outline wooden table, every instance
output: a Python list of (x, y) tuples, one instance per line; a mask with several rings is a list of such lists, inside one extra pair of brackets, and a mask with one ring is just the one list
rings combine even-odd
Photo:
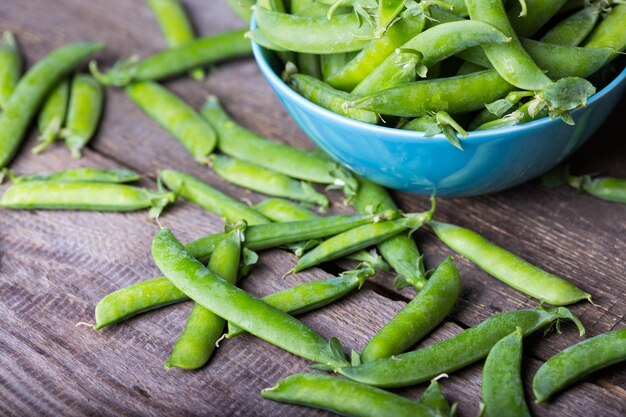
[[(158, 227), (144, 212), (129, 214), (1, 210), (0, 221), (0, 415), (208, 415), (283, 416), (328, 415), (320, 411), (274, 403), (259, 397), (259, 390), (292, 373), (306, 370), (309, 363), (248, 335), (222, 343), (209, 365), (197, 372), (163, 369), (164, 363), (190, 312), (190, 303), (162, 309), (97, 332), (74, 324), (93, 321), (93, 309), (99, 298), (119, 288), (160, 274), (150, 258), (149, 244)], [(508, 191), (472, 199), (441, 199), (438, 216), (444, 220), (468, 226), (541, 266), (566, 277), (593, 295), (597, 306), (582, 302), (572, 308), (585, 324), (589, 336), (626, 326), (626, 206), (601, 201), (565, 188), (548, 191), (535, 181)], [(142, 1), (24, 0), (0, 2), (0, 28), (15, 31), (31, 65), (52, 49), (73, 40), (104, 40), (109, 48), (97, 57), (106, 65), (132, 54), (149, 55), (165, 46), (153, 16)], [(205, 167), (197, 165), (178, 143), (137, 108), (119, 90), (109, 89), (102, 127), (82, 160), (72, 160), (61, 142), (39, 157), (31, 154), (34, 132), (12, 166), (20, 174), (82, 166), (127, 167), (145, 174), (145, 185), (154, 186), (155, 172), (162, 167), (186, 170), (234, 196), (256, 202), (264, 198), (221, 181)], [(197, 108), (208, 93), (216, 94), (241, 123), (267, 136), (300, 147), (313, 147), (277, 102), (251, 58), (216, 66), (204, 84), (183, 78), (167, 85)], [(339, 336), (346, 349), (361, 350), (367, 341), (415, 293), (409, 290), (397, 293), (391, 289), (392, 276), (379, 276), (351, 297), (302, 319), (325, 337)], [(464, 259), (457, 259), (465, 284), (462, 296), (447, 320), (425, 343), (439, 340), (480, 322), (496, 312), (536, 306), (537, 302), (492, 278)], [(624, 416), (626, 412), (626, 366), (619, 365), (584, 380), (548, 404), (532, 407), (536, 416)], [(601, 172), (626, 178), (626, 145), (622, 126), (625, 100), (609, 121), (572, 160), (577, 172)], [(241, 284), (256, 296), (338, 272), (335, 266), (280, 278), (295, 262), (293, 255), (278, 251), (264, 252), (253, 274)], [(221, 219), (181, 200), (160, 219), (185, 241), (222, 229)], [(567, 323), (562, 334), (534, 335), (526, 340), (523, 367), (527, 388), (539, 364), (564, 348), (580, 340), (574, 327)], [(459, 402), (459, 416), (475, 416), (480, 400), (481, 363), (456, 373), (442, 383), (448, 399)], [(201, 35), (243, 26), (223, 1), (186, 0)], [(431, 268), (451, 253), (427, 229), (415, 234)], [(423, 210), (429, 205), (426, 198), (405, 194), (394, 195), (406, 211)], [(332, 194), (335, 212), (347, 211), (338, 194)], [(424, 385), (398, 392), (417, 399)]]

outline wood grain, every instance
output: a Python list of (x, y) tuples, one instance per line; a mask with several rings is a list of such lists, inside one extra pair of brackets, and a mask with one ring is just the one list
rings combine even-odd
[[(0, 415), (162, 415), (321, 416), (329, 413), (264, 401), (257, 393), (286, 375), (307, 370), (308, 363), (249, 335), (224, 342), (208, 366), (196, 372), (162, 369), (170, 349), (184, 325), (191, 303), (172, 306), (97, 332), (74, 323), (93, 320), (93, 309), (99, 298), (116, 289), (160, 274), (150, 258), (149, 245), (157, 226), (144, 213), (21, 212), (2, 210), (0, 218)], [(546, 269), (566, 277), (594, 296), (597, 307), (584, 302), (573, 307), (592, 335), (626, 326), (626, 207), (583, 196), (568, 188), (547, 190), (535, 181), (508, 191), (470, 199), (446, 199), (439, 202), (439, 218), (469, 227)], [(51, 49), (75, 40), (103, 40), (109, 48), (97, 56), (103, 67), (132, 54), (148, 55), (166, 46), (151, 13), (142, 0), (110, 0), (106, 2), (23, 0), (0, 2), (0, 28), (15, 31), (31, 65)], [(21, 174), (80, 166), (127, 167), (145, 174), (143, 185), (153, 187), (157, 169), (174, 168), (190, 172), (231, 195), (255, 202), (264, 197), (226, 183), (193, 160), (177, 142), (133, 105), (120, 90), (108, 89), (105, 115), (98, 135), (81, 161), (73, 161), (60, 143), (42, 155), (32, 156), (28, 150), (34, 142), (34, 133), (12, 167)], [(313, 146), (284, 111), (250, 58), (217, 65), (202, 84), (185, 78), (169, 81), (167, 85), (197, 108), (209, 93), (218, 95), (229, 112), (244, 125), (271, 138), (303, 148)], [(415, 294), (413, 290), (393, 291), (391, 274), (380, 274), (359, 292), (323, 310), (306, 315), (302, 320), (326, 337), (339, 336), (346, 350), (358, 349)], [(446, 322), (423, 343), (432, 343), (482, 321), (495, 312), (532, 307), (538, 303), (488, 276), (464, 259), (456, 257), (465, 282), (461, 298)], [(620, 365), (593, 375), (544, 406), (532, 405), (535, 416), (622, 416), (626, 414), (626, 366)], [(622, 102), (607, 124), (571, 160), (579, 173), (599, 172), (626, 177), (626, 148), (620, 124), (626, 101)], [(245, 289), (259, 296), (306, 281), (329, 276), (321, 268), (284, 279), (280, 278), (296, 261), (292, 255), (279, 251), (267, 251), (252, 274), (242, 284)], [(181, 200), (160, 219), (185, 241), (222, 229), (221, 219)], [(527, 386), (540, 363), (560, 350), (580, 340), (573, 326), (565, 325), (563, 334), (533, 335), (525, 344), (524, 379)], [(480, 400), (481, 363), (456, 373), (442, 383), (447, 397), (460, 403), (459, 416), (475, 416)], [(185, 0), (199, 33), (209, 34), (244, 26), (222, 1)], [(425, 228), (415, 234), (430, 268), (452, 253)], [(404, 211), (421, 211), (429, 204), (426, 198), (396, 192), (395, 196)], [(350, 212), (335, 192), (332, 212)], [(397, 391), (417, 399), (424, 385)], [(326, 265), (324, 270), (337, 271), (338, 265)]]

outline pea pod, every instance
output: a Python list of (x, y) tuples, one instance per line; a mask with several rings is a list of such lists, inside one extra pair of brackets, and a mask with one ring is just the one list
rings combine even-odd
[(362, 362), (366, 363), (393, 356), (406, 351), (420, 340), (439, 324), (453, 307), (462, 287), (461, 277), (451, 258), (447, 258), (437, 269), (430, 278), (427, 283), (413, 299), (399, 312), (370, 340), (363, 350), (360, 357)]
[(196, 302), (226, 320), (265, 340), (294, 354), (321, 364), (332, 366), (341, 366), (347, 363), (337, 340), (327, 341), (301, 322), (282, 312), (218, 277), (196, 260), (174, 236), (169, 229), (164, 228), (155, 236), (152, 246), (153, 257), (161, 272), (181, 290)]
[(73, 158), (80, 158), (82, 149), (89, 141), (95, 133), (102, 114), (104, 95), (101, 85), (91, 76), (83, 74), (78, 74), (72, 79), (67, 115), (66, 127), (60, 132), (60, 136), (65, 139), (66, 144)]
[(225, 32), (197, 39), (177, 47), (165, 50), (138, 62), (136, 58), (121, 61), (104, 74), (100, 72), (95, 61), (90, 62), (90, 69), (95, 78), (104, 85), (110, 85), (124, 87), (135, 81), (153, 81), (165, 79), (219, 61), (244, 56), (249, 56), (251, 52), (251, 45), (249, 40), (244, 37), (246, 29), (239, 29)]
[(75, 43), (66, 45), (55, 50), (28, 70), (18, 83), (10, 99), (4, 107), (4, 111), (0, 117), (0, 168), (6, 166), (15, 154), (27, 128), (39, 107), (50, 92), (61, 80), (88, 56), (102, 49), (105, 45), (98, 43)]
[(531, 415), (524, 398), (524, 391), (521, 376), (522, 346), (523, 330), (520, 326), (514, 332), (504, 337), (493, 346), (486, 359), (483, 370), (482, 383), (482, 397), (487, 415), (491, 417), (530, 417)]
[(591, 299), (591, 295), (582, 291), (573, 284), (557, 276), (547, 272), (529, 263), (503, 248), (499, 247), (478, 234), (468, 229), (453, 225), (434, 221), (428, 223), (441, 240), (452, 249), (473, 262), (492, 276), (528, 295), (554, 305), (565, 305), (574, 303), (578, 301)]
[(335, 377), (316, 374), (295, 374), (281, 380), (274, 386), (261, 391), (261, 396), (276, 401), (324, 409), (344, 416), (367, 417), (391, 416), (396, 417), (434, 417), (439, 415), (435, 410), (396, 394), (362, 384)]
[(321, 79), (326, 82), (328, 82), (328, 79), (334, 74), (341, 70), (347, 63), (354, 54), (344, 53), (338, 53), (336, 54), (327, 54), (319, 56), (320, 61)]
[(593, 178), (590, 176), (569, 176), (568, 181), (569, 185), (579, 190), (604, 200), (622, 203), (626, 203), (626, 179), (613, 178), (609, 177), (603, 177)]
[(568, 0), (523, 0), (525, 5), (523, 10), (522, 1), (514, 3), (508, 13), (508, 17), (512, 27), (519, 36), (531, 37), (545, 25), (552, 17), (556, 15)]
[(364, 96), (372, 94), (376, 92), (415, 81), (417, 78), (418, 74), (425, 75), (427, 70), (422, 63), (423, 57), (422, 53), (416, 50), (399, 49), (384, 62), (389, 62), (383, 71), (374, 71), (360, 83), (355, 88), (351, 93), (353, 96)]
[(0, 207), (15, 209), (85, 210), (104, 211), (131, 211), (150, 208), (150, 218), (157, 217), (166, 205), (175, 200), (175, 195), (171, 193), (151, 190), (122, 184), (77, 182), (36, 181), (15, 184), (8, 188), (0, 199)]
[(243, 219), (250, 225), (269, 223), (267, 218), (241, 202), (228, 196), (198, 179), (188, 174), (179, 171), (171, 170), (161, 170), (159, 173), (159, 178), (169, 189), (209, 211), (215, 213), (231, 222), (237, 222)]
[(615, 4), (610, 12), (597, 26), (587, 39), (584, 46), (590, 48), (596, 48), (607, 47), (612, 48), (617, 51), (621, 51), (626, 49), (626, 32), (624, 28), (626, 25), (626, 4)]
[(597, 2), (586, 6), (562, 20), (550, 29), (541, 37), (541, 41), (547, 43), (569, 46), (576, 46), (583, 42), (583, 41), (595, 27), (601, 12), (601, 2)]
[[(286, 313), (294, 316), (303, 314), (320, 308), (330, 304), (342, 298), (353, 291), (361, 287), (366, 280), (375, 275), (375, 269), (368, 267), (344, 272), (337, 277), (307, 283), (280, 291), (266, 296), (261, 299), (268, 304)], [(228, 329), (227, 338), (233, 338), (245, 333), (245, 331), (235, 325), (229, 324)]]
[(215, 96), (209, 96), (201, 112), (203, 117), (207, 119), (217, 132), (219, 140), (217, 146), (221, 152), (247, 162), (255, 163), (263, 167), (282, 173), (291, 177), (316, 183), (328, 184), (336, 188), (342, 188), (347, 196), (351, 196), (356, 192), (357, 182), (350, 172), (335, 162), (289, 146), (268, 140), (244, 128), (235, 122), (224, 110)]
[[(206, 364), (214, 351), (216, 343), (222, 336), (226, 322), (220, 317), (196, 303), (190, 314), (183, 332), (175, 344), (164, 368), (176, 367), (189, 370), (198, 369)], [(241, 243), (243, 239), (243, 231), (238, 228), (229, 233), (215, 248), (208, 266), (209, 270), (227, 282), (234, 285), (237, 280), (241, 255)]]
[(514, 331), (517, 327), (521, 327), (524, 337), (560, 319), (572, 319), (579, 323), (569, 310), (563, 307), (549, 309), (541, 308), (521, 310), (497, 314), (490, 317), (478, 325), (465, 330), (450, 338), (426, 347), (410, 352), (404, 353), (358, 366), (339, 368), (339, 373), (353, 380), (370, 385), (389, 388), (408, 386), (427, 381), (443, 373), (449, 373), (463, 368), (486, 357), (493, 346), (501, 339)]
[(560, 352), (549, 359), (542, 365), (534, 376), (532, 385), (534, 394), (538, 403), (543, 402), (572, 383), (593, 372), (626, 360), (626, 328), (615, 331), (601, 334), (576, 344)]
[(4, 109), (10, 98), (20, 78), (22, 72), (23, 62), (20, 50), (14, 35), (10, 31), (5, 31), (0, 46), (0, 109)]
[(375, 32), (375, 37), (379, 37), (383, 35), (391, 24), (395, 22), (399, 17), (400, 13), (405, 9), (406, 0), (380, 0), (376, 21), (377, 25)]
[(217, 155), (212, 155), (210, 159), (212, 167), (216, 174), (222, 178), (232, 183), (248, 189), (272, 196), (283, 197), (289, 198), (306, 203), (319, 205), (321, 210), (325, 210), (329, 204), (328, 198), (323, 194), (316, 191), (309, 183), (295, 180), (283, 174), (275, 172), (259, 166), (230, 157)]
[(36, 174), (25, 176), (17, 176), (11, 175), (11, 181), (15, 183), (35, 182), (40, 181), (67, 182), (85, 182), (120, 183), (135, 182), (142, 178), (140, 175), (132, 171), (121, 169), (80, 168), (76, 168), (57, 172)]
[(63, 80), (49, 95), (45, 102), (39, 115), (38, 124), (40, 135), (38, 139), (39, 144), (32, 149), (33, 153), (38, 153), (44, 150), (56, 140), (60, 132), (66, 118), (69, 99), (70, 87), (69, 80)]

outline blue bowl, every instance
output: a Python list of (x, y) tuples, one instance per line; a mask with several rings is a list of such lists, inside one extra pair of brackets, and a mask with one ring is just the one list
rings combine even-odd
[[(593, 135), (613, 110), (626, 89), (626, 68), (609, 84), (590, 99), (586, 107), (570, 112), (576, 124), (571, 127), (559, 119), (544, 118), (517, 126), (470, 133), (462, 142), (464, 151), (454, 148), (441, 134), (426, 138), (422, 133), (366, 124), (334, 113), (307, 100), (284, 83), (280, 77), (281, 65), (274, 53), (253, 43), (253, 53), (260, 70), (287, 111), (307, 136), (332, 157), (356, 173), (372, 181), (393, 189), (426, 195), (436, 192), (437, 196), (472, 196), (499, 191), (518, 185), (545, 173), (565, 159)], [(252, 28), (257, 27), (253, 19)]]

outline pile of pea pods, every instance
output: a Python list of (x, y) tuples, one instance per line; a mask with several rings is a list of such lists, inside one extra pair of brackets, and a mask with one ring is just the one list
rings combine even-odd
[[(182, 171), (170, 169), (158, 173), (158, 191), (127, 185), (141, 178), (137, 173), (118, 169), (87, 168), (20, 176), (5, 168), (2, 172), (13, 182), (0, 199), (3, 208), (126, 211), (148, 208), (154, 218), (178, 196), (224, 218), (224, 231), (182, 244), (168, 228), (161, 228), (152, 242), (152, 256), (164, 276), (135, 283), (105, 296), (96, 304), (94, 329), (99, 330), (146, 312), (192, 299), (195, 305), (164, 366), (192, 370), (206, 366), (221, 340), (249, 333), (309, 361), (318, 373), (292, 374), (260, 394), (267, 399), (325, 409), (348, 416), (453, 416), (457, 408), (442, 395), (439, 378), (484, 359), (482, 386), (483, 411), (490, 416), (530, 416), (521, 379), (522, 339), (535, 331), (557, 327), (562, 320), (574, 321), (583, 337), (583, 325), (564, 305), (590, 301), (592, 296), (565, 279), (541, 269), (469, 229), (436, 220), (436, 199), (422, 212), (404, 214), (384, 188), (355, 175), (320, 152), (307, 152), (267, 139), (241, 126), (224, 110), (216, 96), (209, 96), (199, 113), (158, 81), (186, 73), (197, 80), (207, 76), (202, 68), (218, 61), (252, 53), (241, 29), (197, 39), (179, 0), (146, 0), (159, 23), (170, 48), (143, 59), (130, 58), (101, 73), (95, 60), (89, 65), (94, 78), (83, 74), (66, 77), (81, 61), (104, 46), (92, 42), (59, 47), (21, 77), (21, 59), (13, 35), (6, 35), (0, 53), (0, 169), (13, 158), (28, 126), (39, 110), (41, 142), (34, 150), (40, 152), (61, 136), (76, 157), (96, 131), (102, 105), (102, 86), (123, 87), (127, 96), (182, 144), (198, 163), (208, 165), (223, 180), (271, 197), (251, 207)], [(544, 1), (507, 2), (508, 12), (500, 0), (479, 1), (291, 0), (265, 0), (255, 6), (259, 28), (247, 35), (295, 63), (286, 74), (293, 87), (313, 101), (347, 116), (377, 124), (379, 114), (399, 116), (402, 127), (444, 133), (459, 147), (457, 134), (465, 131), (456, 113), (478, 111), (468, 125), (482, 129), (523, 122), (547, 113), (568, 120), (567, 110), (582, 104), (593, 89), (582, 79), (604, 65), (626, 45), (626, 5), (608, 2)], [(447, 318), (462, 290), (462, 278), (451, 256), (428, 272), (411, 232), (426, 226), (433, 230), (443, 243), (497, 279), (549, 306), (500, 313), (439, 343), (411, 350)], [(414, 287), (418, 294), (371, 338), (362, 351), (347, 357), (337, 337), (328, 340), (294, 317), (326, 306), (358, 290), (380, 270), (394, 270), (396, 288)], [(626, 328), (583, 340), (550, 358), (535, 374), (532, 388), (535, 400), (541, 403), (583, 376), (626, 359)], [(297, 273), (336, 259), (357, 261), (356, 267), (331, 278), (305, 283), (257, 299), (235, 285), (252, 271), (260, 252), (274, 247), (290, 251), (299, 258), (290, 273)], [(543, 179), (547, 186), (566, 184), (609, 201), (626, 202), (625, 180), (571, 175), (567, 167), (560, 167)], [(341, 190), (358, 214), (323, 216), (310, 209), (317, 206), (322, 213), (331, 203), (319, 185)], [(386, 389), (431, 382), (417, 402)], [(439, 108), (423, 99), (429, 88), (441, 88), (455, 107)], [(251, 16), (245, 0), (228, 1), (244, 19)], [(446, 64), (453, 55), (464, 59), (451, 74)], [(416, 82), (416, 77), (431, 77), (434, 73), (453, 77)], [(563, 99), (561, 89), (581, 93)], [(520, 63), (515, 69), (505, 66), (510, 58)], [(297, 36), (306, 25), (307, 36)]]

